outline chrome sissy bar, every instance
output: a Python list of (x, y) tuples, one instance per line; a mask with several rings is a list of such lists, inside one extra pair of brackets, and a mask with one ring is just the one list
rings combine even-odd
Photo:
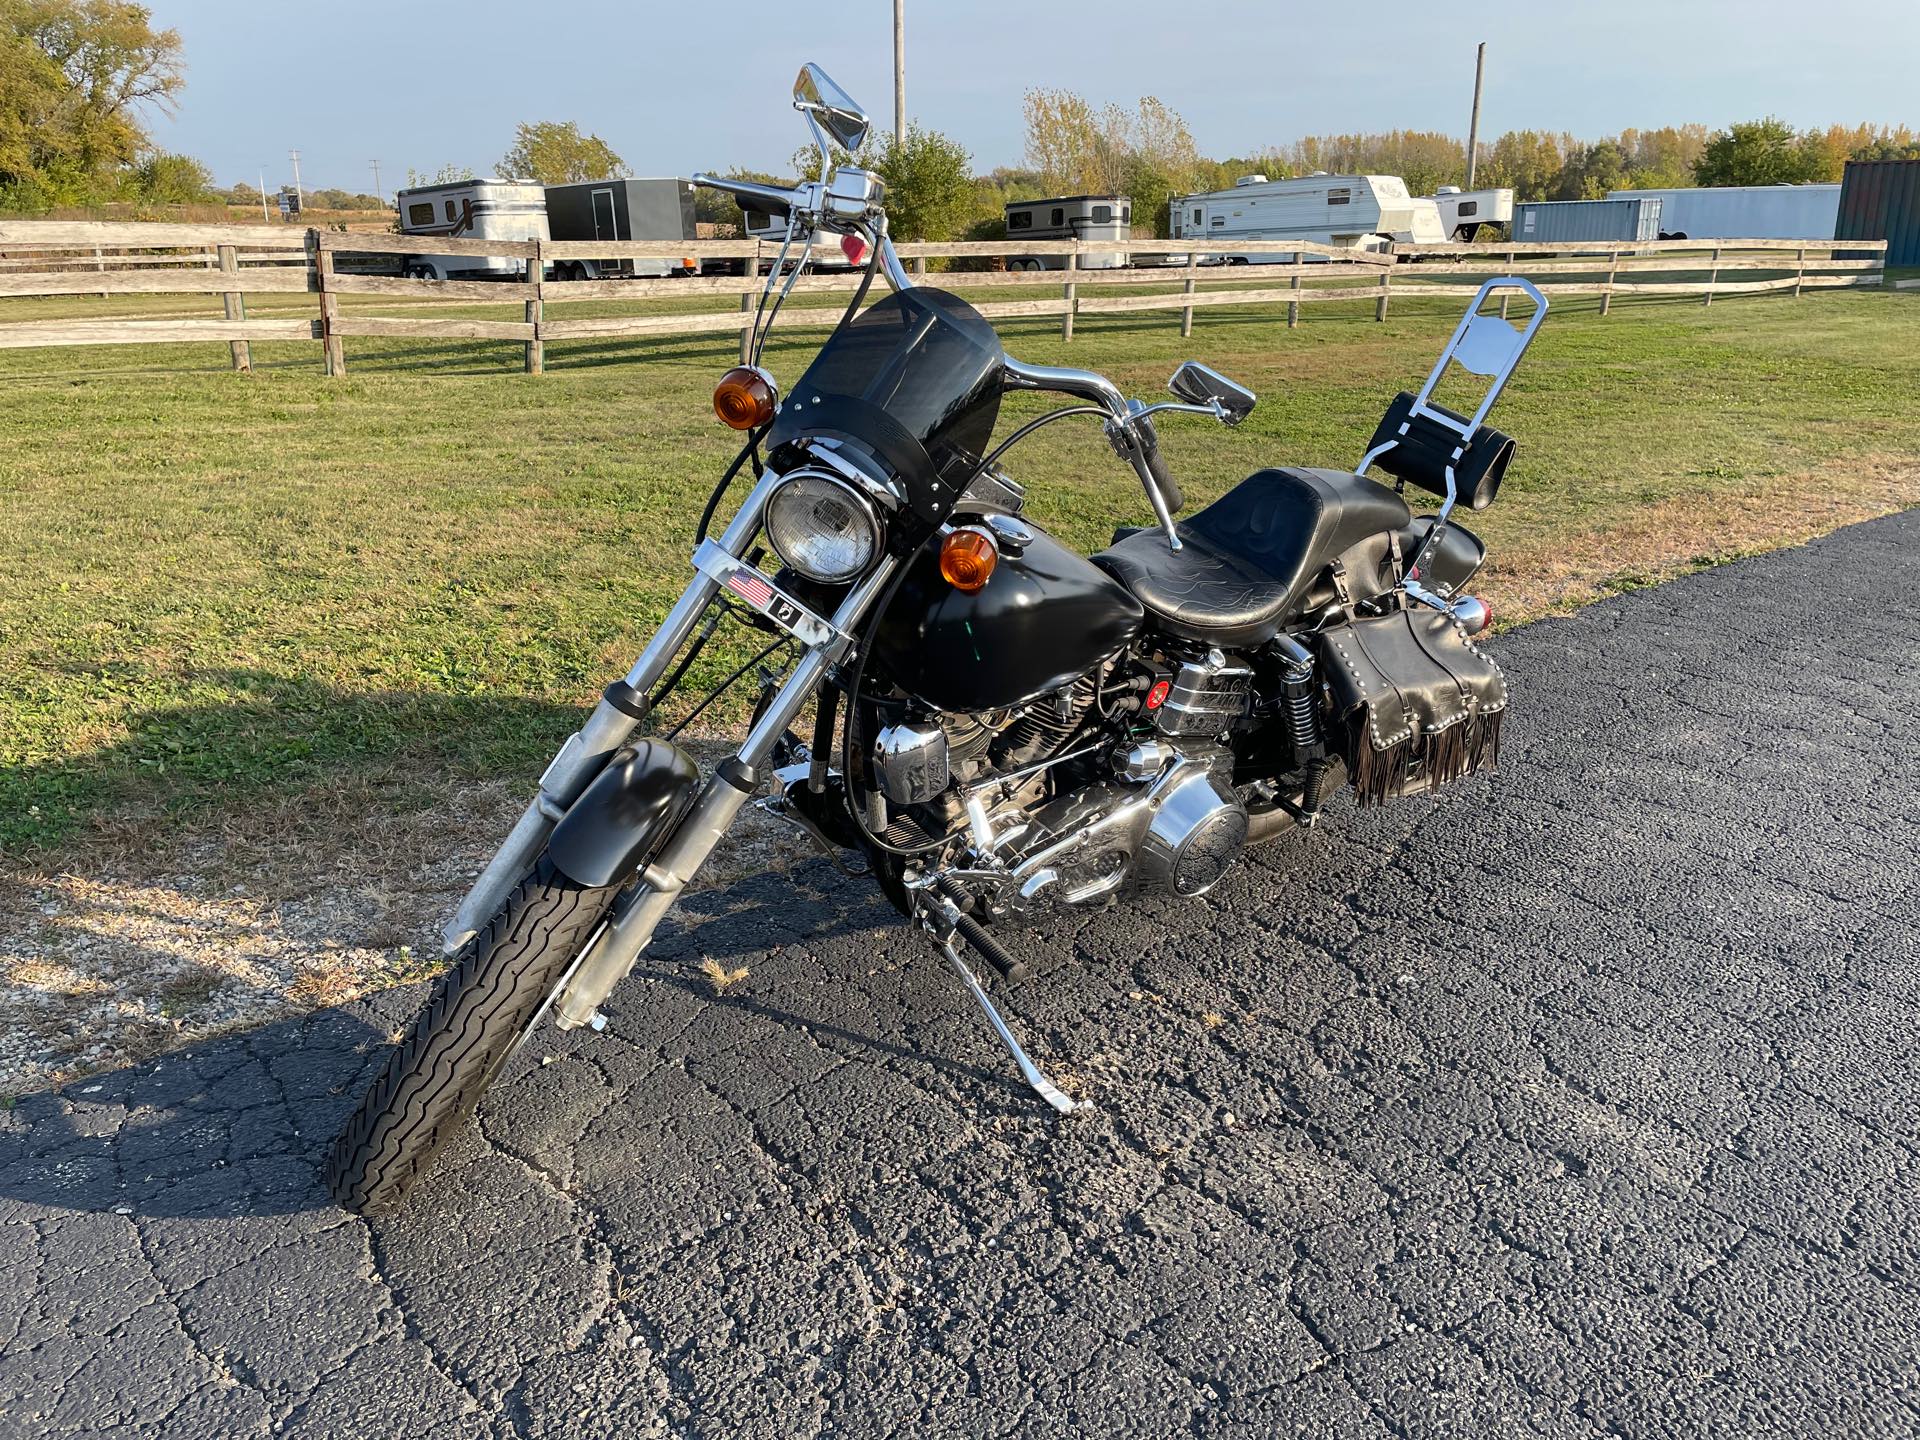
[[(1486, 417), (1532, 341), (1548, 311), (1548, 301), (1535, 285), (1521, 276), (1490, 277), (1480, 287), (1423, 384), (1397, 434), (1369, 450), (1353, 471), (1360, 476), (1382, 455), (1395, 448), (1419, 420), (1455, 437), (1445, 469), (1445, 492), (1442, 505), (1420, 549), (1407, 568), (1416, 573), (1442, 537), (1457, 499), (1455, 468), (1477, 436)], [(1450, 363), (1490, 382), (1473, 413), (1464, 421), (1430, 403)], [(1523, 326), (1517, 327), (1494, 312), (1481, 309), (1491, 295), (1505, 290), (1519, 290), (1533, 302), (1534, 310)]]

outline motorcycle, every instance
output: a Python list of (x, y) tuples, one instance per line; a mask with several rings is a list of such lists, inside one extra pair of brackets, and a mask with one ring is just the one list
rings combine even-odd
[[(714, 409), (746, 441), (705, 505), (689, 584), (643, 653), (553, 758), (524, 812), (466, 897), (443, 937), (452, 964), (332, 1149), (326, 1178), (341, 1204), (368, 1213), (395, 1207), (538, 1025), (602, 1028), (604, 1003), (742, 809), (753, 799), (880, 889), (954, 971), (1033, 1090), (1058, 1112), (1077, 1108), (1028, 1055), (979, 976), (1011, 985), (1027, 973), (997, 937), (1044, 907), (1106, 905), (1131, 894), (1205, 895), (1246, 847), (1315, 824), (1342, 785), (1368, 805), (1432, 788), (1495, 763), (1508, 690), (1476, 641), (1491, 613), (1466, 590), (1485, 549), (1451, 514), (1492, 502), (1515, 448), (1484, 419), (1547, 313), (1546, 300), (1523, 278), (1486, 282), (1420, 391), (1395, 398), (1356, 469), (1264, 467), (1182, 522), (1183, 494), (1162, 455), (1156, 418), (1181, 413), (1238, 426), (1257, 404), (1252, 391), (1197, 361), (1179, 366), (1159, 403), (1130, 399), (1100, 373), (1018, 362), (965, 299), (911, 279), (890, 242), (880, 179), (832, 154), (858, 154), (868, 118), (817, 65), (804, 66), (792, 93), (822, 155), (819, 176), (786, 189), (699, 174), (694, 180), (786, 225), (786, 240), (761, 292), (746, 362), (718, 382)], [(1024, 490), (1001, 461), (1041, 426), (1089, 416), (1141, 482), (1154, 524), (1118, 529), (1108, 549), (1084, 558), (1024, 516)], [(760, 690), (744, 742), (709, 774), (649, 722), (724, 621), (755, 628), (767, 641), (720, 689), (758, 669)], [(833, 237), (861, 277), (841, 322), (788, 393), (760, 363), (767, 335), (820, 237)], [(1046, 391), (1068, 400), (992, 442), (1003, 394)], [(1452, 362), (1489, 383), (1471, 415), (1438, 405), (1434, 390)], [(1534, 304), (1523, 327), (1482, 309), (1490, 294), (1518, 290)], [(1442, 497), (1436, 513), (1416, 517), (1404, 498), (1409, 485)], [(742, 473), (752, 487), (716, 535), (715, 518)], [(865, 305), (875, 277), (892, 293)]]

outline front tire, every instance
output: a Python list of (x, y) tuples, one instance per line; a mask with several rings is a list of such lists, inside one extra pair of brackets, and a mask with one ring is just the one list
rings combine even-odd
[(544, 855), (489, 923), (462, 950), (332, 1148), (326, 1168), (327, 1187), (342, 1207), (360, 1214), (378, 1214), (393, 1210), (430, 1166), (433, 1156), (460, 1128), (607, 913), (618, 887), (586, 888), (566, 879)]

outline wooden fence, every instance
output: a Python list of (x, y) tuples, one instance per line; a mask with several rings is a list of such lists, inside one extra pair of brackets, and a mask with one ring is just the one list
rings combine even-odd
[[(254, 227), (91, 222), (0, 221), (0, 297), (175, 295), (221, 296), (222, 315), (0, 320), (0, 347), (226, 341), (235, 369), (250, 370), (252, 341), (318, 341), (327, 374), (345, 374), (347, 340), (358, 338), (465, 339), (520, 342), (530, 374), (543, 370), (547, 342), (737, 332), (744, 352), (771, 247), (750, 241), (614, 242), (497, 241)], [(1003, 265), (1009, 257), (1057, 257), (1066, 268), (1053, 270), (947, 269), (936, 282), (946, 289), (1010, 291), (1029, 298), (982, 299), (977, 308), (990, 319), (1056, 317), (1070, 341), (1077, 316), (1177, 311), (1182, 335), (1191, 334), (1196, 313), (1219, 307), (1286, 306), (1288, 325), (1297, 325), (1302, 304), (1367, 301), (1384, 323), (1394, 298), (1469, 297), (1489, 274), (1524, 274), (1551, 296), (1596, 296), (1605, 315), (1616, 296), (1716, 297), (1882, 284), (1885, 241), (1726, 240), (1532, 245), (1399, 247), (1393, 255), (1293, 241), (1240, 243), (1231, 253), (1285, 256), (1267, 265), (1206, 265), (1172, 241), (901, 244), (901, 257), (922, 273), (929, 259)], [(647, 279), (553, 279), (547, 272), (580, 260), (679, 260), (736, 261), (747, 274)], [(519, 271), (496, 279), (425, 280), (394, 274), (407, 256), (427, 254), (507, 259)], [(548, 314), (548, 305), (573, 301), (644, 301), (709, 296), (734, 302), (722, 311), (606, 315)], [(519, 319), (370, 314), (381, 297), (428, 306), (510, 304), (520, 309)], [(247, 296), (314, 295), (319, 315), (247, 316)], [(828, 326), (839, 320), (839, 306), (788, 306), (781, 326)], [(848, 293), (857, 278), (829, 272), (801, 279), (795, 293)], [(1134, 262), (1125, 268), (1088, 268), (1121, 252)]]

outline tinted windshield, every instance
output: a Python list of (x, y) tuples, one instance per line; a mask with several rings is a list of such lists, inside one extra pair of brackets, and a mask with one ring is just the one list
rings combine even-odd
[[(897, 467), (910, 473), (930, 464), (949, 485), (964, 485), (985, 449), (997, 418), (1004, 355), (994, 329), (966, 302), (948, 292), (917, 287), (880, 300), (831, 337), (783, 404), (770, 436), (775, 444), (821, 428), (846, 429), (893, 459)], [(890, 455), (908, 438), (926, 455), (917, 466)]]

